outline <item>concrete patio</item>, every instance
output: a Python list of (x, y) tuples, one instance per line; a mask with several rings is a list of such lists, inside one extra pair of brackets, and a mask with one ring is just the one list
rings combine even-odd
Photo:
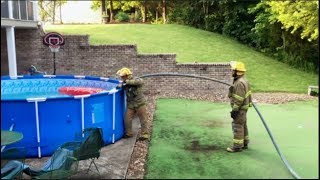
[[(99, 159), (94, 160), (99, 170), (101, 177), (99, 177), (98, 173), (93, 164), (91, 166), (90, 170), (87, 174), (87, 170), (90, 164), (90, 160), (80, 161), (78, 168), (78, 173), (74, 174), (70, 179), (90, 179), (94, 178), (94, 179), (98, 178), (105, 179), (125, 179), (131, 156), (136, 140), (139, 128), (140, 128), (140, 124), (138, 119), (133, 119), (133, 130), (134, 134), (132, 138), (126, 139), (121, 139), (115, 143), (106, 146), (101, 149), (101, 154)], [(49, 157), (44, 157), (40, 159), (38, 158), (26, 159), (26, 164), (30, 165), (34, 167), (41, 168), (44, 163), (46, 162)], [(31, 178), (28, 175), (24, 174), (22, 178), (29, 179)]]

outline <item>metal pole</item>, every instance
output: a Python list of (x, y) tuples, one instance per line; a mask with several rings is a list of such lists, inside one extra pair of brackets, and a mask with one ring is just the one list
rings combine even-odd
[(56, 75), (56, 69), (55, 56), (56, 53), (54, 51), (53, 53), (54, 65), (53, 63), (54, 67), (54, 70), (53, 75)]
[(80, 99), (81, 101), (81, 127), (82, 137), (84, 137), (84, 133), (83, 133), (85, 126), (85, 113), (84, 104), (85, 106), (84, 102), (84, 98), (89, 97), (90, 97), (90, 94), (87, 94), (83, 95), (78, 95), (73, 97), (76, 99)]
[(82, 97), (81, 100), (81, 120), (82, 124), (81, 122), (82, 126), (82, 132), (81, 130), (82, 134), (82, 137), (84, 137), (84, 132), (83, 134), (84, 128), (84, 97)]
[(38, 157), (41, 158), (41, 154), (40, 139), (40, 133), (39, 120), (39, 116), (38, 105), (38, 101), (35, 101), (35, 105), (36, 121), (36, 125), (37, 135), (38, 151)]
[(117, 94), (113, 93), (113, 113), (112, 117), (113, 115), (112, 122), (112, 128), (113, 130), (112, 143), (116, 142), (115, 141), (115, 118), (116, 106), (116, 102), (115, 95)]
[(46, 101), (46, 98), (26, 98), (27, 102), (33, 102), (35, 103), (35, 107), (36, 123), (36, 129), (37, 135), (38, 151), (38, 157), (41, 158), (41, 153), (40, 140), (41, 142), (40, 133), (39, 117), (39, 108), (38, 103), (41, 102)]

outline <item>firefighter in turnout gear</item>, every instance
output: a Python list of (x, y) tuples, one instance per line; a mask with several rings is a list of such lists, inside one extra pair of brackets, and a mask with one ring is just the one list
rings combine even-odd
[(228, 97), (230, 98), (231, 102), (232, 111), (231, 112), (231, 116), (233, 120), (232, 122), (233, 138), (233, 146), (227, 148), (227, 152), (239, 152), (243, 150), (248, 148), (249, 138), (248, 134), (247, 121), (247, 112), (248, 108), (252, 106), (252, 101), (250, 85), (248, 81), (244, 77), (246, 70), (244, 64), (241, 62), (231, 62), (232, 75), (234, 78), (233, 85), (229, 89)]
[(140, 78), (133, 78), (133, 76), (131, 70), (127, 68), (121, 68), (117, 73), (117, 75), (121, 77), (122, 81), (117, 87), (117, 89), (124, 87), (126, 94), (127, 105), (127, 109), (125, 117), (125, 133), (124, 138), (129, 138), (133, 136), (132, 129), (132, 120), (135, 114), (139, 117), (141, 126), (141, 135), (138, 140), (148, 140), (149, 138), (149, 133), (148, 135), (146, 124), (147, 120), (146, 101), (143, 94), (143, 80)]

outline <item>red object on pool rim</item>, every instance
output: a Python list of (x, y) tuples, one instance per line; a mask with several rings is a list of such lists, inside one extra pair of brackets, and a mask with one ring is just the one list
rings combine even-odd
[(104, 91), (104, 89), (99, 88), (83, 87), (60, 87), (58, 90), (60, 93), (68, 95), (78, 95), (93, 94), (98, 93), (102, 91)]

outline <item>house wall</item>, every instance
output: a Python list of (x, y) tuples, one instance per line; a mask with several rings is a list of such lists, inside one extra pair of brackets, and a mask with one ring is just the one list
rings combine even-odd
[[(83, 35), (65, 35), (65, 45), (61, 47), (59, 51), (56, 55), (56, 74), (68, 74), (112, 77), (116, 77), (117, 70), (123, 67), (127, 67), (131, 69), (135, 76), (154, 73), (175, 73), (190, 74), (218, 79), (230, 83), (232, 82), (231, 72), (229, 63), (216, 63), (204, 64), (200, 63), (188, 64), (182, 64), (176, 63), (176, 54), (138, 54), (136, 45), (89, 45), (89, 36)], [(209, 99), (214, 99), (225, 100), (227, 97), (228, 86), (214, 82), (192, 78), (180, 77), (153, 77), (145, 79), (145, 92), (148, 94), (154, 94), (169, 97), (187, 97), (191, 98), (206, 97)], [(21, 30), (17, 29), (15, 33), (16, 35), (16, 44), (18, 72), (21, 72), (31, 65), (35, 65), (40, 71), (46, 71), (48, 75), (53, 73), (53, 55), (48, 48), (42, 44), (42, 38), (40, 30)], [(7, 62), (5, 35), (5, 30), (1, 29), (1, 66)], [(8, 73), (1, 69), (2, 74)]]
[[(17, 61), (17, 70), (18, 74), (21, 73), (28, 67), (35, 62), (35, 60), (40, 58), (42, 53), (43, 53), (41, 48), (43, 47), (41, 36), (42, 32), (38, 29), (17, 29), (16, 27), (15, 32), (16, 55)], [(5, 28), (1, 28), (1, 75), (8, 75), (9, 73), (8, 62), (7, 45), (6, 34), (6, 30)]]

